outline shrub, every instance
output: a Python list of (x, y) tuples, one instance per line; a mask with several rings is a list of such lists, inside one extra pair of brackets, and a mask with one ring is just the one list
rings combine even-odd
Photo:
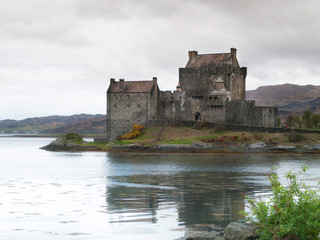
[(261, 135), (255, 135), (252, 137), (256, 140), (259, 140), (263, 138)]
[(61, 136), (64, 138), (62, 139), (68, 140), (74, 142), (83, 142), (83, 138), (79, 135), (75, 133), (68, 133), (68, 134)]
[(123, 140), (133, 139), (141, 135), (141, 133), (144, 128), (144, 126), (143, 126), (139, 124), (140, 125), (134, 125), (130, 131), (130, 133), (122, 135), (121, 138)]
[(302, 134), (292, 132), (288, 134), (288, 141), (292, 143), (297, 143), (302, 141), (304, 137), (303, 136)]
[(231, 139), (233, 141), (237, 141), (238, 140), (238, 136), (232, 136)]
[(239, 140), (242, 141), (249, 142), (250, 140), (250, 138), (245, 136), (244, 136)]
[[(284, 239), (297, 239), (310, 240), (319, 239), (318, 237), (320, 230), (320, 198), (316, 191), (307, 186), (303, 183), (298, 183), (297, 178), (297, 174), (290, 171), (285, 175), (288, 182), (288, 186), (283, 186), (280, 181), (274, 167), (269, 177), (269, 179), (272, 187), (273, 195), (268, 201), (249, 200), (250, 213), (241, 212), (246, 216), (246, 220), (255, 224), (259, 227), (257, 231), (261, 240), (273, 239), (277, 240)], [(302, 171), (306, 172), (306, 167), (302, 167)]]

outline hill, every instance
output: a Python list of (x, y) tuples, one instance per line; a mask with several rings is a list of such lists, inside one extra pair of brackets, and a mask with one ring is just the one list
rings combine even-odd
[(247, 100), (256, 100), (256, 106), (274, 106), (279, 108), (280, 112), (295, 113), (301, 113), (306, 110), (310, 110), (315, 113), (320, 114), (320, 86), (308, 85), (303, 86), (299, 85), (289, 84), (282, 84), (284, 85), (264, 86), (260, 87), (255, 90), (251, 90), (246, 92), (246, 96)]
[(60, 116), (56, 115), (43, 117), (29, 118), (22, 120), (0, 120), (0, 133), (17, 133), (21, 134), (26, 133), (31, 134), (35, 133), (40, 134), (62, 134), (66, 133), (73, 132), (80, 134), (105, 134), (105, 123), (106, 119), (105, 115), (98, 114), (94, 115), (90, 114), (76, 114), (78, 115), (66, 116)]

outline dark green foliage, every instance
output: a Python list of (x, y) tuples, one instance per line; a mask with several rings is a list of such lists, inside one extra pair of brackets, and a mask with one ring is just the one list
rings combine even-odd
[(298, 143), (302, 141), (304, 137), (303, 135), (298, 133), (292, 132), (287, 135), (288, 139), (289, 142), (294, 143)]
[(73, 142), (78, 142), (76, 143), (80, 142), (83, 142), (83, 138), (79, 135), (75, 133), (69, 133), (67, 134), (62, 136), (64, 140), (67, 140)]
[(304, 112), (302, 118), (303, 121), (306, 128), (311, 128), (311, 118), (312, 112), (308, 110), (307, 110), (305, 111)]
[(311, 124), (314, 129), (318, 129), (318, 128), (320, 121), (320, 116), (316, 114), (312, 114), (311, 117)]
[(294, 123), (294, 116), (290, 114), (291, 115), (287, 115), (285, 121), (285, 125), (286, 125), (290, 128), (292, 128)]
[[(297, 181), (297, 174), (290, 171), (285, 175), (288, 182), (288, 186), (281, 185), (279, 178), (274, 169), (273, 168), (269, 178), (272, 187), (273, 195), (268, 201), (259, 201), (248, 199), (251, 211), (250, 213), (241, 212), (246, 216), (246, 220), (255, 224), (259, 227), (258, 232), (261, 240), (268, 240), (272, 239), (279, 240), (284, 239), (291, 240), (295, 239), (308, 240), (320, 239), (318, 237), (320, 230), (320, 198), (317, 192), (304, 184)], [(306, 172), (306, 166), (301, 171)]]

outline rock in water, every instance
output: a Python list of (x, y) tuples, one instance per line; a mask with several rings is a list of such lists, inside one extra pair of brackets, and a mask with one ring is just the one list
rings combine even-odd
[(247, 147), (250, 149), (263, 149), (267, 148), (267, 145), (263, 142), (258, 142), (251, 144)]
[(257, 227), (253, 225), (249, 224), (244, 224), (236, 222), (232, 222), (226, 227), (225, 232), (224, 238), (227, 240), (250, 240), (257, 239), (258, 237), (255, 233), (255, 232), (257, 229)]

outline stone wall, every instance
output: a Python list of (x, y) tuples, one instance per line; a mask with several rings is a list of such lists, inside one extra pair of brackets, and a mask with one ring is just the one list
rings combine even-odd
[(226, 102), (226, 108), (225, 123), (230, 124), (249, 126), (266, 127), (277, 127), (277, 108), (273, 107), (255, 107), (255, 101), (237, 101), (233, 100), (235, 101)]
[(173, 120), (171, 119), (181, 120), (185, 118), (185, 112), (186, 114), (185, 107), (185, 92), (175, 91), (174, 92), (168, 91), (160, 91), (159, 96), (159, 111), (158, 113), (159, 119), (166, 120)]
[(228, 124), (214, 123), (208, 122), (186, 121), (167, 121), (156, 120), (152, 121), (149, 121), (147, 125), (146, 124), (147, 127), (154, 126), (166, 126), (187, 127), (198, 127), (211, 128), (213, 129), (217, 127), (222, 130), (238, 131), (245, 132), (258, 132), (279, 133), (287, 133), (291, 132), (302, 133), (316, 133), (320, 134), (320, 130), (295, 129), (284, 128), (274, 127), (269, 127), (245, 126), (232, 124)]

